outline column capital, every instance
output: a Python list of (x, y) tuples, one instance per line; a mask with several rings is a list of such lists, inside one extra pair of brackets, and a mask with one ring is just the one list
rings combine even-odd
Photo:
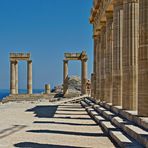
[(114, 0), (113, 3), (114, 6), (118, 6), (123, 5), (123, 1), (125, 0)]
[(10, 63), (14, 64), (18, 62), (19, 61), (14, 60), (10, 60)]
[(138, 3), (140, 1), (138, 0), (123, 0), (123, 3)]
[(32, 60), (28, 60), (28, 63), (32, 63)]
[(64, 59), (63, 61), (64, 63), (68, 63), (68, 60)]
[(113, 11), (106, 11), (106, 19), (108, 20), (112, 19), (110, 20), (113, 20)]
[(84, 59), (82, 60), (80, 61), (82, 62), (87, 62), (88, 59)]
[(102, 21), (101, 23), (100, 21), (100, 33), (105, 26), (106, 28), (106, 21)]
[(97, 31), (97, 33), (93, 35), (94, 40), (98, 40), (100, 37), (100, 31), (101, 30)]

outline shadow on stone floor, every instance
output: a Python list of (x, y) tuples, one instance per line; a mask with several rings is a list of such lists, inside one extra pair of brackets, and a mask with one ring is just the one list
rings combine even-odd
[(67, 135), (82, 136), (97, 137), (106, 137), (106, 134), (104, 133), (93, 133), (79, 132), (67, 131), (53, 130), (28, 130), (27, 132), (37, 133), (44, 134), (60, 134)]
[(65, 125), (78, 126), (97, 126), (97, 124), (93, 123), (95, 124), (89, 124), (91, 123), (86, 124), (74, 123), (65, 122), (61, 122), (47, 121), (34, 121), (35, 124), (60, 124)]
[(83, 108), (79, 105), (68, 105), (64, 104), (66, 105), (60, 105), (59, 107), (63, 109), (68, 108), (78, 109), (82, 109)]
[(4, 128), (1, 132), (0, 130), (0, 139), (1, 139), (13, 134), (14, 133), (19, 131), (28, 126), (22, 125), (13, 125), (12, 127), (5, 129)]
[(92, 120), (92, 119), (88, 117), (89, 118), (83, 117), (73, 117), (69, 116), (61, 117), (63, 116), (59, 117), (61, 116), (57, 117), (53, 117), (56, 119), (68, 119), (81, 120)]
[(79, 110), (81, 109), (72, 109), (72, 110), (64, 108), (65, 109), (58, 109), (58, 111), (62, 111), (73, 112), (73, 111), (76, 112), (82, 112), (86, 113), (87, 112), (83, 109)]
[(58, 110), (58, 112), (54, 114), (59, 115), (89, 115), (85, 112), (86, 113), (76, 113), (74, 110), (74, 114), (72, 111), (71, 113), (69, 112), (65, 113), (67, 112), (63, 113)]
[(81, 147), (71, 146), (61, 145), (47, 144), (42, 144), (30, 142), (20, 142), (22, 143), (18, 143), (14, 145), (15, 147), (24, 148), (83, 148)]
[(56, 105), (47, 105), (49, 106), (45, 105), (47, 106), (41, 105), (43, 106), (37, 106), (33, 108), (26, 110), (26, 112), (34, 112), (35, 116), (35, 117), (42, 118), (52, 118), (57, 110), (58, 106)]

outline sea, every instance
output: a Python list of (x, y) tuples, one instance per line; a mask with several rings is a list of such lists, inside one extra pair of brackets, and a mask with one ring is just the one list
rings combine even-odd
[[(0, 89), (0, 99), (1, 101), (4, 97), (9, 96), (10, 92), (10, 90), (6, 89)], [(45, 91), (42, 89), (33, 89), (33, 93), (41, 93)], [(27, 92), (27, 90), (25, 89), (19, 89), (19, 94), (26, 94)]]

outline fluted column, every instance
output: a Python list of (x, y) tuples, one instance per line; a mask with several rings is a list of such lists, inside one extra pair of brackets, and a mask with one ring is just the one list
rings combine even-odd
[(97, 43), (96, 50), (96, 99), (99, 100), (99, 95), (100, 91), (99, 93), (100, 83), (99, 79), (100, 75), (100, 64), (99, 61), (100, 63), (99, 58), (100, 42), (100, 36), (99, 34), (96, 38)]
[(138, 38), (139, 34), (138, 35), (139, 25), (139, 4), (138, 0), (124, 0), (123, 5), (123, 48), (122, 55), (123, 73), (123, 88), (122, 101), (122, 105), (123, 109), (132, 110), (136, 110), (137, 108), (137, 90), (138, 82), (137, 84), (138, 78), (138, 67), (137, 62), (138, 42), (139, 42)]
[(82, 60), (81, 63), (82, 63), (82, 67), (81, 80), (81, 93), (83, 94), (87, 94), (86, 86), (87, 80), (87, 60)]
[(91, 97), (94, 98), (94, 83), (93, 85), (94, 81), (94, 74), (92, 72), (91, 77)]
[(106, 87), (105, 85), (106, 89), (106, 102), (111, 103), (112, 101), (112, 58), (113, 42), (113, 12), (111, 11), (107, 12), (106, 13), (106, 20), (107, 18), (106, 25), (106, 63), (105, 61), (106, 65), (106, 79), (105, 83)]
[(143, 116), (148, 116), (148, 1), (146, 0), (139, 0), (140, 15), (139, 19), (140, 17), (140, 39), (138, 57), (138, 115)]
[(16, 61), (15, 64), (15, 90), (16, 88), (15, 93), (18, 94), (18, 61)]
[(68, 92), (68, 62), (69, 61), (65, 60), (63, 62), (63, 93), (65, 96)]
[(94, 73), (93, 77), (93, 81), (94, 87), (93, 86), (94, 90), (94, 98), (96, 98), (96, 68), (97, 54), (97, 41), (95, 36), (94, 38), (94, 58), (93, 71), (93, 75)]
[(99, 41), (98, 54), (98, 82), (97, 82), (99, 86), (99, 92), (98, 97), (100, 101), (101, 99), (100, 98), (102, 97), (101, 90), (101, 81), (102, 79), (101, 78), (102, 74), (101, 76), (102, 70), (101, 72), (102, 64), (102, 59), (101, 58), (102, 50), (101, 45), (102, 47), (101, 42), (101, 32), (99, 29)]
[(28, 60), (30, 61), (27, 61), (27, 86), (28, 94), (32, 94), (32, 60)]
[(101, 45), (101, 95), (100, 99), (101, 101), (105, 101), (105, 58), (106, 44), (106, 23), (104, 23), (103, 22), (102, 27), (100, 31), (101, 40), (100, 38)]
[(12, 95), (16, 93), (16, 86), (15, 83), (16, 85), (15, 76), (15, 65), (16, 61), (10, 61), (10, 94), (12, 94)]
[(119, 106), (122, 105), (122, 57), (122, 50), (123, 30), (123, 1), (121, 0), (116, 0), (114, 3), (113, 21), (113, 36), (114, 40), (113, 45), (113, 95), (112, 104), (115, 105)]

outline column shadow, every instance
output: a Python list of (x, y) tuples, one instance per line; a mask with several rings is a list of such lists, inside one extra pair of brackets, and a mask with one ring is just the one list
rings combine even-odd
[(23, 142), (19, 143), (13, 145), (16, 147), (23, 148), (83, 148), (85, 147), (81, 147), (71, 146), (61, 145), (47, 144), (42, 144), (30, 142)]
[(13, 125), (12, 127), (5, 129), (1, 131), (0, 132), (0, 139), (1, 139), (13, 134), (14, 133), (19, 131), (28, 126), (22, 125)]
[(65, 125), (78, 126), (97, 126), (97, 124), (96, 123), (92, 124), (88, 123), (89, 124), (85, 124), (83, 123), (84, 124), (78, 123), (73, 123), (65, 122), (61, 122), (47, 121), (34, 121), (35, 124), (54, 124)]
[(54, 115), (56, 111), (58, 106), (56, 105), (47, 105), (49, 106), (45, 105), (47, 106), (41, 105), (43, 106), (37, 106), (33, 108), (26, 110), (26, 112), (34, 112), (35, 116), (35, 117), (42, 118), (52, 118)]
[(99, 136), (104, 137), (106, 137), (106, 134), (104, 133), (87, 133), (79, 132), (67, 131), (53, 130), (28, 130), (27, 132), (37, 133), (46, 134), (44, 133), (49, 134), (60, 134), (67, 135), (82, 136), (88, 136), (91, 137), (89, 136), (94, 137), (101, 137)]

